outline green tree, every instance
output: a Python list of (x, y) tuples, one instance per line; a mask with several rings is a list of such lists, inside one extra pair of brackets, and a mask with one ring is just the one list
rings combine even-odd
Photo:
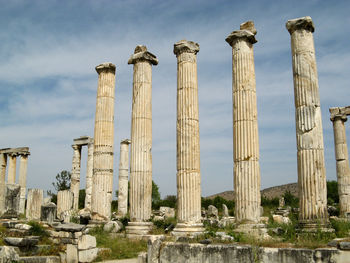
[(327, 199), (329, 204), (339, 203), (338, 186), (338, 185), (337, 181), (327, 181)]
[(295, 197), (290, 191), (286, 191), (283, 195), (285, 202), (286, 205), (293, 207), (299, 207), (299, 198)]
[(79, 203), (78, 205), (79, 209), (83, 209), (85, 206), (85, 201), (86, 193), (85, 189), (80, 189), (79, 192)]
[[(69, 171), (65, 170), (62, 171), (56, 175), (56, 181), (52, 183), (56, 191), (57, 192), (62, 190), (66, 190), (70, 189), (71, 174)], [(55, 203), (57, 203), (57, 194), (53, 193), (51, 190), (47, 190), (47, 195), (51, 197), (51, 201)]]
[(159, 208), (159, 203), (160, 205), (161, 198), (158, 185), (152, 180), (152, 208), (156, 209)]

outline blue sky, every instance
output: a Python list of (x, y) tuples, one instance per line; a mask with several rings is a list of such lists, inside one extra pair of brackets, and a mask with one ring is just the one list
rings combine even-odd
[[(316, 29), (314, 35), (318, 68), (325, 148), (327, 180), (336, 180), (332, 124), (329, 120), (328, 107), (349, 105), (350, 27), (350, 2), (346, 1), (188, 1), (15, 1), (0, 1), (0, 148), (29, 146), (31, 153), (28, 166), (28, 188), (50, 189), (56, 174), (62, 170), (70, 170), (73, 151), (71, 147), (74, 138), (84, 135), (93, 136), (97, 81), (96, 65), (108, 61), (116, 64), (115, 139), (115, 158), (114, 189), (118, 180), (119, 144), (121, 139), (130, 137), (132, 82), (132, 65), (126, 64), (136, 45), (143, 44), (159, 58), (159, 65), (153, 67), (153, 179), (159, 185), (162, 196), (176, 193), (176, 58), (173, 52), (173, 44), (182, 39), (192, 40), (199, 43), (198, 64), (202, 188), (202, 196), (233, 189), (232, 114), (232, 64), (231, 48), (225, 41), (226, 36), (246, 20), (253, 20), (258, 32), (257, 37), (258, 43), (254, 44), (259, 128), (261, 179), (262, 188), (297, 181), (293, 83), (290, 44), (290, 37), (285, 27), (286, 20), (308, 15), (312, 17)], [(81, 187), (85, 186), (86, 149), (83, 149)]]

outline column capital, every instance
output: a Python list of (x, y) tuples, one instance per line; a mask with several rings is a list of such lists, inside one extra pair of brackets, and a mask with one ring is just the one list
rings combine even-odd
[(251, 30), (242, 29), (244, 30), (239, 30), (233, 31), (233, 32), (229, 34), (229, 36), (225, 39), (227, 43), (231, 46), (233, 45), (236, 40), (241, 39), (245, 40), (251, 43), (252, 44), (256, 43), (257, 41), (255, 37), (255, 34), (250, 31)]
[(332, 122), (336, 120), (336, 119), (340, 119), (344, 122), (348, 121), (347, 120), (347, 116), (342, 109), (343, 108), (335, 107), (331, 107), (333, 108), (329, 108), (330, 115), (330, 119)]
[(186, 53), (192, 53), (196, 54), (199, 52), (200, 48), (199, 49), (199, 44), (192, 41), (182, 40), (181, 40), (174, 44), (174, 48), (173, 51), (176, 56), (180, 55), (180, 54), (185, 52)]
[(156, 65), (158, 64), (158, 60), (155, 55), (147, 51), (147, 47), (143, 45), (139, 45), (135, 47), (134, 54), (133, 54), (128, 61), (128, 64), (136, 64), (137, 62), (146, 61), (154, 65)]
[(109, 62), (104, 62), (106, 63), (103, 63), (95, 67), (95, 69), (99, 75), (102, 72), (113, 71), (111, 72), (115, 73), (116, 67), (113, 63)]
[(129, 139), (125, 139), (121, 140), (120, 144), (127, 144), (127, 145), (131, 144), (131, 140)]
[(73, 143), (72, 148), (76, 151), (81, 149), (81, 146), (79, 145), (74, 144)]
[(310, 31), (310, 32), (314, 32), (315, 28), (312, 20), (310, 16), (306, 16), (304, 17), (288, 20), (286, 24), (286, 27), (290, 34), (291, 34), (296, 30), (304, 29)]

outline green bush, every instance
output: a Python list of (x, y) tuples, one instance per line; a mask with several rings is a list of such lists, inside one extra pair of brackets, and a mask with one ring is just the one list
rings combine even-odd
[(31, 229), (29, 230), (29, 234), (34, 236), (47, 237), (48, 237), (48, 234), (44, 227), (39, 223), (35, 221), (31, 221), (27, 224), (31, 226)]
[(336, 236), (341, 238), (344, 237), (348, 237), (350, 233), (350, 223), (349, 221), (341, 220), (337, 220), (331, 219), (330, 222), (335, 231)]

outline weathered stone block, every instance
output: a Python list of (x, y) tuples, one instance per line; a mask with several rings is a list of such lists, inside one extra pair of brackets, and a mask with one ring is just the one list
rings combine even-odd
[(41, 211), (41, 221), (43, 221), (51, 223), (56, 219), (57, 207), (54, 203), (51, 202), (43, 205), (42, 204)]
[(12, 218), (17, 217), (19, 216), (20, 196), (20, 190), (21, 188), (19, 184), (6, 184), (5, 193), (5, 212), (2, 216), (2, 218)]
[(78, 250), (76, 245), (68, 244), (67, 245), (67, 263), (78, 263)]
[(78, 249), (80, 250), (84, 250), (89, 249), (96, 248), (96, 238), (94, 236), (88, 235), (82, 235), (82, 236), (78, 238)]
[(40, 220), (41, 216), (41, 209), (43, 202), (43, 190), (41, 189), (29, 189), (28, 192), (27, 199), (26, 218), (29, 220)]
[(99, 248), (93, 248), (91, 249), (83, 250), (79, 250), (79, 262), (91, 262), (95, 260), (97, 256)]

